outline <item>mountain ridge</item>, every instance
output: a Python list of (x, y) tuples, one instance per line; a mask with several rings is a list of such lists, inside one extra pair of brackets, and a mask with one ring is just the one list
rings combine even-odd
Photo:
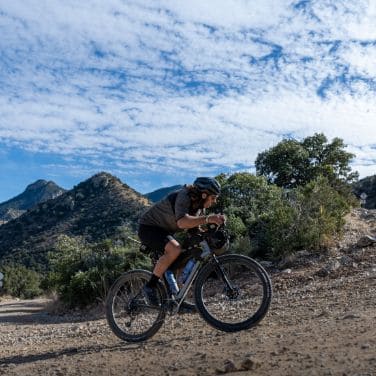
[(135, 230), (140, 213), (149, 205), (149, 200), (112, 175), (102, 171), (55, 198), (38, 204), (19, 217), (0, 226), (0, 260), (4, 259), (22, 263), (27, 266), (46, 265), (46, 253), (54, 248), (56, 241), (60, 235), (65, 235), (82, 238), (88, 242), (96, 242), (115, 235), (120, 228), (124, 227)]
[(42, 179), (38, 179), (37, 181), (28, 185), (22, 193), (0, 204), (0, 221), (5, 222), (16, 218), (39, 203), (58, 197), (66, 191), (64, 188), (58, 186), (55, 182)]

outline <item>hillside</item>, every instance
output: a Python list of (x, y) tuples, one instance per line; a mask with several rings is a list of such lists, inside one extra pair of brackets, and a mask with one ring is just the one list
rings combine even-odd
[(149, 193), (145, 194), (145, 198), (146, 196), (150, 201), (155, 202), (159, 201), (160, 200), (169, 194), (169, 193), (179, 189), (183, 186), (181, 185), (176, 185), (169, 187), (161, 188)]
[(344, 236), (326, 250), (318, 253), (303, 251), (276, 264), (265, 264), (272, 278), (274, 294), (270, 311), (259, 325), (249, 330), (233, 333), (221, 332), (211, 327), (197, 314), (170, 316), (157, 334), (145, 343), (126, 343), (119, 340), (110, 330), (103, 313), (97, 311), (60, 313), (52, 301), (38, 300), (30, 301), (0, 300), (0, 319), (1, 323), (0, 342), (0, 374), (12, 376), (49, 374), (79, 376), (100, 375), (125, 375), (142, 376), (147, 375), (208, 376), (224, 374), (234, 375), (281, 376), (349, 375), (368, 376), (375, 375), (376, 363), (376, 309), (375, 302), (376, 280), (376, 242), (364, 242), (365, 235), (376, 235), (376, 211), (357, 209), (347, 216)]
[(64, 234), (71, 236), (80, 236), (89, 242), (96, 241), (113, 236), (121, 225), (135, 229), (137, 220), (140, 213), (148, 204), (148, 200), (115, 177), (106, 173), (99, 173), (56, 198), (37, 205), (18, 218), (0, 226), (0, 259), (11, 259), (28, 265), (45, 264), (46, 251), (51, 249), (59, 235)]
[(65, 192), (65, 190), (57, 185), (52, 181), (48, 181), (40, 179), (33, 183), (27, 186), (24, 192), (9, 200), (0, 204), (0, 222), (6, 222), (16, 218), (39, 203), (44, 202), (50, 199), (56, 198)]
[(360, 180), (356, 183), (354, 185), (354, 192), (359, 198), (361, 194), (365, 194), (366, 196), (365, 202), (363, 206), (366, 208), (371, 209), (376, 209), (376, 175), (372, 175)]

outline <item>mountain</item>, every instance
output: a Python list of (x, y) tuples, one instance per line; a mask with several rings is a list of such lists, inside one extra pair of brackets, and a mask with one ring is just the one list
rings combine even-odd
[(150, 201), (155, 202), (159, 201), (160, 200), (169, 194), (169, 193), (179, 189), (183, 186), (181, 185), (176, 185), (169, 187), (161, 188), (149, 193), (145, 194), (145, 195)]
[(47, 181), (41, 179), (27, 186), (24, 192), (17, 196), (5, 202), (0, 204), (0, 221), (3, 222), (9, 221), (18, 217), (29, 209), (33, 207), (39, 203), (44, 202), (50, 199), (56, 198), (65, 192), (65, 190), (57, 185), (52, 181)]
[(362, 198), (361, 195), (364, 194), (366, 195), (365, 202), (363, 206), (368, 209), (376, 209), (376, 175), (372, 175), (374, 176), (369, 176), (360, 180), (354, 184), (353, 189), (357, 197)]
[(65, 234), (69, 236), (79, 236), (90, 242), (95, 242), (113, 236), (122, 225), (135, 230), (139, 215), (149, 204), (148, 200), (115, 177), (107, 173), (102, 172), (81, 183), (57, 197), (39, 204), (30, 209), (21, 216), (0, 226), (0, 261), (5, 259), (23, 263), (27, 266), (38, 266), (46, 264), (46, 252), (53, 249), (55, 242), (59, 235)]

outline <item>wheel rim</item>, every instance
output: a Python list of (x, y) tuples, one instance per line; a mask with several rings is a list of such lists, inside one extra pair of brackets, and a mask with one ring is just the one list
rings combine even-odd
[(213, 319), (225, 324), (239, 324), (255, 318), (262, 308), (266, 291), (265, 283), (261, 274), (254, 268), (252, 264), (240, 259), (238, 260), (232, 260), (224, 261), (221, 265), (231, 285), (230, 289), (220, 277), (219, 272), (213, 271), (209, 273), (202, 286), (201, 290), (202, 302), (204, 307), (207, 312)]
[[(125, 335), (131, 337), (136, 337), (145, 335), (148, 331), (152, 329), (156, 323), (163, 319), (162, 314), (162, 307), (153, 307), (148, 304), (142, 289), (148, 278), (142, 278), (138, 276), (136, 277), (132, 277), (122, 282), (117, 288), (113, 295), (112, 304), (112, 315), (114, 323), (119, 330)], [(162, 298), (161, 294), (158, 294), (160, 303), (162, 304)]]

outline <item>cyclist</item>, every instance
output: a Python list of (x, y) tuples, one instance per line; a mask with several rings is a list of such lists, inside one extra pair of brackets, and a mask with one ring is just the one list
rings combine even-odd
[(150, 304), (158, 305), (158, 299), (155, 288), (159, 280), (168, 268), (176, 259), (182, 251), (181, 245), (174, 237), (175, 233), (183, 230), (197, 228), (202, 225), (212, 223), (219, 225), (223, 224), (225, 220), (225, 216), (220, 214), (215, 214), (205, 215), (205, 210), (215, 204), (221, 189), (220, 185), (216, 179), (209, 177), (198, 177), (192, 185), (186, 185), (179, 190), (168, 195), (163, 199), (152, 206), (140, 217), (138, 234), (142, 243), (155, 251), (160, 256), (154, 268), (153, 273), (151, 278), (144, 287), (144, 291)]

